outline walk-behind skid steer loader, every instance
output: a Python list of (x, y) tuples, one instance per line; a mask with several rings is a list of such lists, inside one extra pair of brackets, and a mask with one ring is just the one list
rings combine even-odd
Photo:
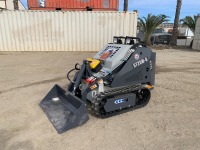
[[(150, 91), (153, 87), (155, 80), (155, 66), (156, 54), (153, 52), (143, 44), (141, 44), (139, 39), (134, 37), (114, 37), (113, 43), (108, 44), (92, 58), (84, 59), (82, 64), (76, 64), (74, 69), (73, 69), (68, 73), (67, 77), (70, 81), (67, 92), (57, 85), (56, 84), (41, 102), (40, 106), (51, 122), (59, 134), (62, 133), (70, 129), (83, 124), (87, 122), (89, 118), (87, 112), (87, 108), (89, 108), (93, 114), (101, 118), (104, 118), (123, 113), (135, 109), (143, 107), (149, 102), (151, 94)], [(77, 71), (72, 81), (69, 77), (69, 75), (73, 71)]]

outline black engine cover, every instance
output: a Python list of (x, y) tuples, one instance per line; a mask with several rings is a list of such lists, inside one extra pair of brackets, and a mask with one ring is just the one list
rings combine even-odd
[(135, 52), (133, 53), (125, 64), (119, 72), (115, 75), (111, 84), (111, 87), (127, 86), (128, 85), (134, 84), (149, 83), (152, 85), (154, 85), (155, 81), (155, 65), (156, 53), (152, 52), (153, 51), (148, 48), (143, 47), (141, 48), (137, 48)]

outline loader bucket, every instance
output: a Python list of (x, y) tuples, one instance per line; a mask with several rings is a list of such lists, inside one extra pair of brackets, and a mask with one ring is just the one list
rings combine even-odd
[(88, 115), (85, 105), (79, 98), (67, 91), (67, 92), (57, 85), (55, 85), (51, 90), (44, 98), (40, 103), (40, 107), (42, 108), (44, 112), (47, 116), (50, 121), (59, 134), (60, 134), (70, 129), (74, 128), (83, 124), (87, 122), (89, 118)]

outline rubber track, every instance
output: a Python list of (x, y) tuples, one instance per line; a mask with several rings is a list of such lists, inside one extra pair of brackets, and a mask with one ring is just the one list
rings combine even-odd
[(147, 105), (149, 101), (149, 100), (139, 105), (136, 105), (132, 107), (128, 107), (121, 110), (118, 110), (107, 113), (104, 111), (103, 115), (101, 112), (104, 104), (102, 100), (107, 97), (112, 96), (124, 94), (132, 92), (133, 93), (137, 94), (138, 91), (144, 89), (145, 89), (145, 87), (141, 85), (129, 85), (131, 86), (126, 86), (122, 87), (114, 88), (110, 90), (97, 94), (92, 102), (92, 110), (95, 115), (102, 118), (106, 118), (121, 114), (126, 112), (131, 111), (135, 109), (138, 109)]

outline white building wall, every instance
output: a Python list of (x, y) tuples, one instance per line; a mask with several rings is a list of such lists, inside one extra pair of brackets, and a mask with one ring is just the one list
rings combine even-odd
[[(13, 0), (6, 0), (7, 9), (10, 10), (14, 10)], [(19, 1), (18, 0), (19, 10), (25, 10), (25, 9), (21, 2)], [(6, 8), (5, 3), (5, 1), (0, 1), (0, 7), (2, 8)]]
[(5, 1), (0, 1), (0, 8), (5, 8)]

